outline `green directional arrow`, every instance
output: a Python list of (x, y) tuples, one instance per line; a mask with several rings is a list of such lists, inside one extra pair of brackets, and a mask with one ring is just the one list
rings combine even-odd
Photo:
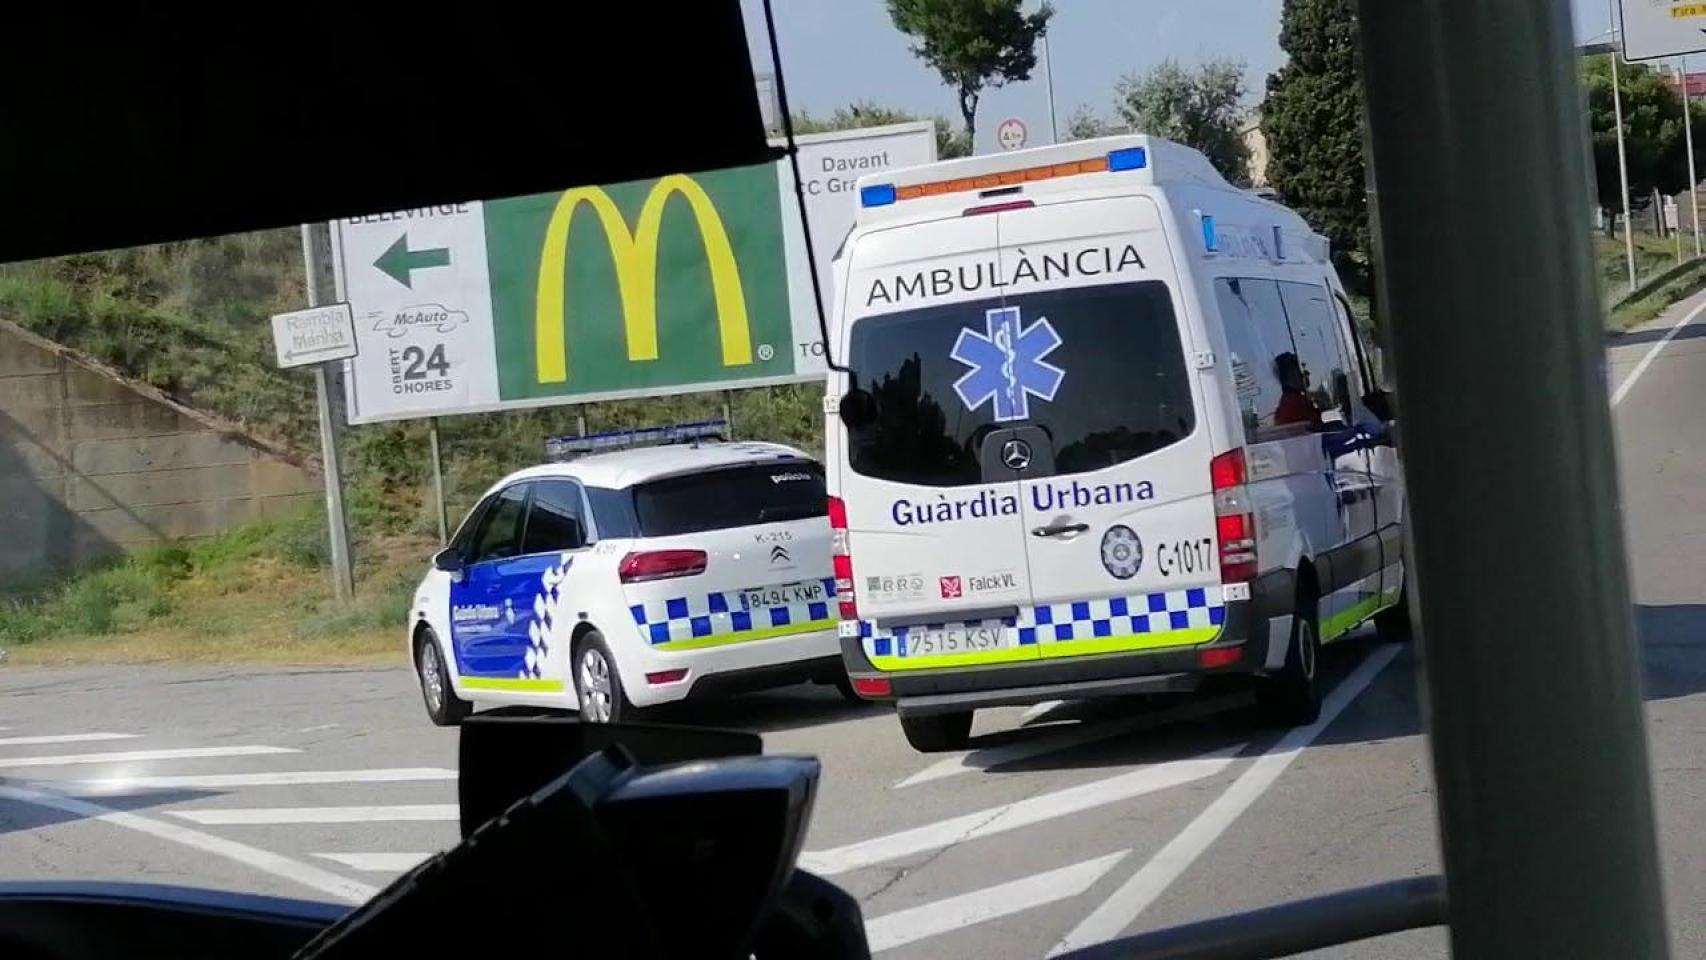
[(451, 263), (450, 250), (446, 247), (412, 250), (408, 246), (408, 236), (406, 232), (374, 261), (374, 266), (401, 284), (412, 289), (411, 276), (413, 270), (447, 266)]

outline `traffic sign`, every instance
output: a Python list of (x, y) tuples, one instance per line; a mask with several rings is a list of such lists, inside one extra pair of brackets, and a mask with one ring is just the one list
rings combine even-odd
[(1619, 0), (1621, 32), (1625, 60), (1650, 60), (1698, 52), (1706, 50), (1706, 3), (1699, 0)]
[(272, 316), (272, 325), (277, 363), (281, 369), (355, 357), (358, 353), (358, 343), (355, 335), (352, 309), (346, 301)]
[(1028, 131), (1023, 121), (1017, 118), (1008, 118), (999, 124), (996, 131), (997, 140), (1003, 150), (1013, 150), (1021, 148), (1026, 144), (1028, 137)]

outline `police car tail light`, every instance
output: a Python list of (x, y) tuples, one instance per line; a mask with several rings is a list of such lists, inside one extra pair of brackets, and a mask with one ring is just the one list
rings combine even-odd
[(624, 556), (618, 566), (619, 579), (624, 583), (635, 583), (697, 575), (706, 571), (707, 555), (704, 550), (673, 549), (652, 551), (630, 552)]
[(832, 568), (835, 584), (839, 618), (844, 621), (856, 621), (859, 617), (853, 590), (854, 577), (849, 547), (845, 502), (839, 497), (830, 496), (828, 500), (828, 513), (832, 534)]
[(1257, 566), (1255, 525), (1246, 483), (1247, 475), (1243, 450), (1237, 449), (1215, 456), (1210, 465), (1222, 581), (1226, 583), (1246, 582), (1254, 578)]

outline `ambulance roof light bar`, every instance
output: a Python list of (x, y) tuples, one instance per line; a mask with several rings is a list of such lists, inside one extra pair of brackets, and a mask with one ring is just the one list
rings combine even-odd
[(1052, 163), (1017, 169), (897, 187), (894, 183), (866, 185), (860, 189), (860, 206), (867, 208), (891, 205), (899, 200), (961, 192), (1015, 187), (1026, 183), (1088, 173), (1121, 172), (1145, 169), (1149, 164), (1149, 152), (1145, 146), (1132, 146), (1112, 150), (1102, 156), (1061, 163)]
[(666, 445), (708, 439), (725, 440), (729, 438), (730, 427), (728, 419), (719, 418), (678, 424), (609, 431), (583, 436), (548, 437), (545, 444), (546, 459), (551, 462), (562, 462), (576, 457), (598, 452), (644, 446)]

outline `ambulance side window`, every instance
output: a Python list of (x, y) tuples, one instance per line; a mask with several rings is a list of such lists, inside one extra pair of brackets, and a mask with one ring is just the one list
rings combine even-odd
[(1342, 419), (1350, 396), (1348, 367), (1346, 352), (1326, 290), (1314, 284), (1282, 282), (1279, 285), (1301, 368), (1301, 384), (1314, 408), (1317, 418), (1331, 419), (1335, 414)]
[(527, 497), (527, 484), (516, 484), (500, 492), (482, 517), (479, 529), (474, 538), (474, 548), (468, 562), (476, 563), (516, 556)]
[(586, 526), (580, 485), (568, 479), (541, 480), (533, 484), (533, 495), (528, 511), (523, 537), (522, 555), (576, 550), (586, 545)]
[(1247, 278), (1223, 278), (1215, 281), (1216, 297), (1228, 342), (1230, 368), (1247, 444), (1290, 437), (1306, 430), (1314, 409), (1299, 390), (1298, 375), (1300, 364), (1287, 322), (1279, 285), (1270, 280)]

